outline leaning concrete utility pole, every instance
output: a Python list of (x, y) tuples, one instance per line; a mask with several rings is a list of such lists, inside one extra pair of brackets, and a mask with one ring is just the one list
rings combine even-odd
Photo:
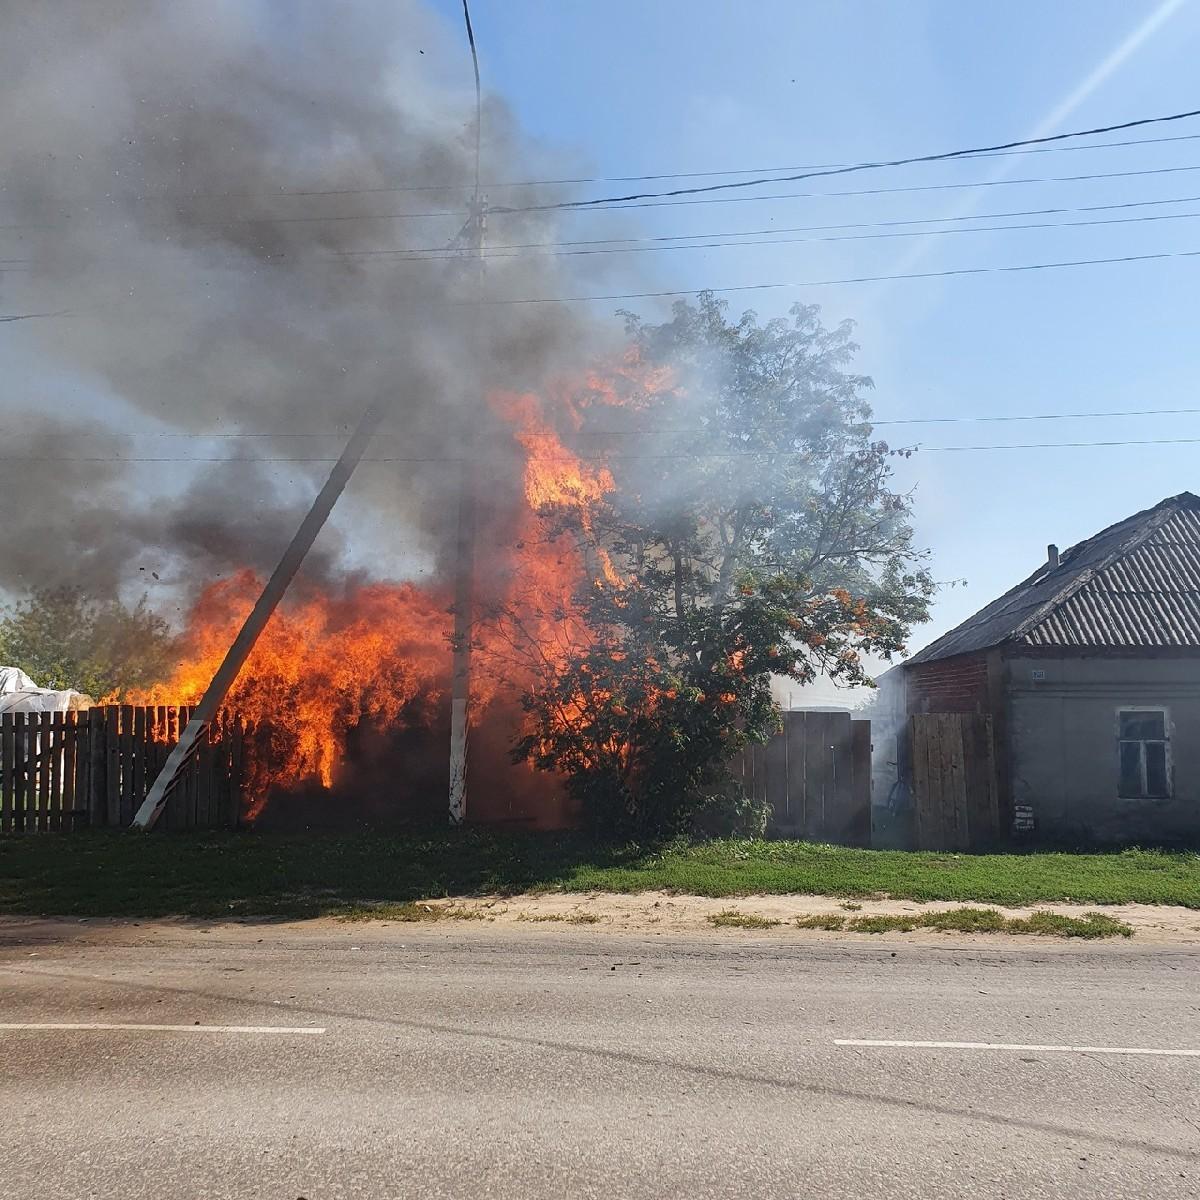
[(382, 399), (373, 403), (364, 414), (312, 506), (283, 555), (209, 685), (133, 820), (133, 828), (151, 829), (160, 816), (180, 772), (195, 749), (201, 736), (216, 714), (238, 674), (326, 521), (390, 405)]

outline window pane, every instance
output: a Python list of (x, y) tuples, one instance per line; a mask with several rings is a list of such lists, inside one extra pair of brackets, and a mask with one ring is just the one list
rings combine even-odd
[(1141, 763), (1142, 742), (1121, 742), (1120, 747), (1120, 778), (1119, 793), (1121, 797), (1136, 798), (1143, 795)]
[(1125, 739), (1165, 739), (1165, 714), (1161, 711), (1121, 711), (1120, 716), (1120, 738)]
[(1147, 796), (1165, 799), (1169, 794), (1167, 775), (1165, 742), (1147, 742), (1144, 747), (1147, 781)]

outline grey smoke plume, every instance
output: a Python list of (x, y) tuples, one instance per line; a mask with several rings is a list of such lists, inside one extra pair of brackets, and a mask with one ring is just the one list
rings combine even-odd
[[(19, 260), (2, 280), (1, 313), (64, 311), (63, 317), (0, 325), (0, 351), (11, 366), (0, 387), (0, 590), (70, 582), (102, 595), (141, 584), (150, 568), (188, 590), (237, 566), (270, 566), (329, 465), (315, 461), (221, 462), (225, 459), (330, 459), (366, 404), (382, 390), (396, 397), (395, 409), (371, 456), (443, 460), (461, 454), (464, 418), (480, 406), (479, 385), (531, 386), (593, 342), (593, 332), (565, 306), (488, 306), (477, 328), (473, 274), (466, 264), (399, 261), (404, 255), (354, 256), (357, 251), (445, 245), (463, 225), (474, 167), (474, 101), (464, 40), (412, 0), (336, 4), (301, 0), (6, 0), (0, 22), (0, 259)], [(308, 570), (387, 561), (401, 551), (437, 570), (458, 473), (451, 463), (366, 463)], [(528, 149), (505, 108), (491, 99), (485, 109), (483, 180), (541, 178), (554, 166)], [(565, 286), (551, 257), (505, 258), (489, 265), (486, 286), (491, 297), (551, 295)], [(503, 239), (526, 243), (550, 238), (545, 214), (505, 217)], [(447, 216), (404, 220), (359, 218), (437, 211)], [(555, 197), (544, 188), (518, 193), (533, 203)], [(119, 461), (188, 457), (198, 463)], [(435, 186), (446, 190), (370, 190)]]

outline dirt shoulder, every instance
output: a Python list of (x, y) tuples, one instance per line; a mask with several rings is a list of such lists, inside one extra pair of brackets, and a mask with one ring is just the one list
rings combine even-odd
[[(223, 939), (259, 941), (296, 936), (320, 937), (335, 934), (356, 938), (394, 935), (399, 928), (413, 934), (425, 927), (486, 936), (488, 930), (547, 934), (571, 932), (581, 938), (590, 933), (738, 938), (946, 942), (951, 936), (957, 941), (1050, 944), (1064, 944), (1068, 938), (922, 929), (874, 933), (796, 927), (797, 918), (914, 917), (964, 908), (961, 902), (918, 902), (886, 899), (847, 901), (816, 895), (755, 895), (717, 899), (654, 891), (640, 893), (551, 893), (440, 898), (400, 906), (364, 907), (352, 918), (324, 917), (301, 920), (116, 919), (0, 917), (0, 944), (65, 941), (119, 944), (202, 942), (216, 932)], [(1076, 919), (1095, 911), (1131, 927), (1136, 945), (1200, 946), (1200, 911), (1178, 906), (1135, 904), (1109, 905), (1048, 903), (1014, 908), (983, 903), (969, 906), (993, 910), (1011, 919), (1047, 912)], [(712, 918), (731, 913), (769, 923), (759, 928), (717, 927)]]
[[(633, 894), (595, 893), (582, 895), (544, 894), (485, 899), (471, 898), (434, 902), (497, 923), (601, 928), (641, 933), (714, 933), (713, 918), (728, 912), (781, 923), (767, 930), (797, 936), (814, 936), (824, 931), (795, 928), (795, 919), (816, 916), (842, 917), (901, 916), (952, 911), (966, 906), (961, 902), (919, 902), (886, 899), (851, 901), (816, 895), (755, 895), (720, 899), (655, 892)], [(1009, 918), (1025, 918), (1038, 911), (1077, 918), (1096, 911), (1130, 926), (1139, 940), (1200, 944), (1200, 911), (1183, 907), (1136, 904), (1111, 905), (1047, 903), (1021, 907), (981, 904), (969, 906), (996, 910)], [(930, 932), (870, 934), (837, 932), (835, 936), (866, 937), (945, 936)]]

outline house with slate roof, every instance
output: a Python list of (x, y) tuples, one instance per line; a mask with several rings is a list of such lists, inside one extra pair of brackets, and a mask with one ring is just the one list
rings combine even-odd
[(978, 713), (990, 715), (1001, 823), (1008, 829), (1046, 841), (1114, 843), (1200, 841), (1200, 497), (1186, 492), (1119, 522), (1062, 553), (1050, 545), (1046, 560), (1026, 579), (885, 676), (899, 716), (923, 713)]

